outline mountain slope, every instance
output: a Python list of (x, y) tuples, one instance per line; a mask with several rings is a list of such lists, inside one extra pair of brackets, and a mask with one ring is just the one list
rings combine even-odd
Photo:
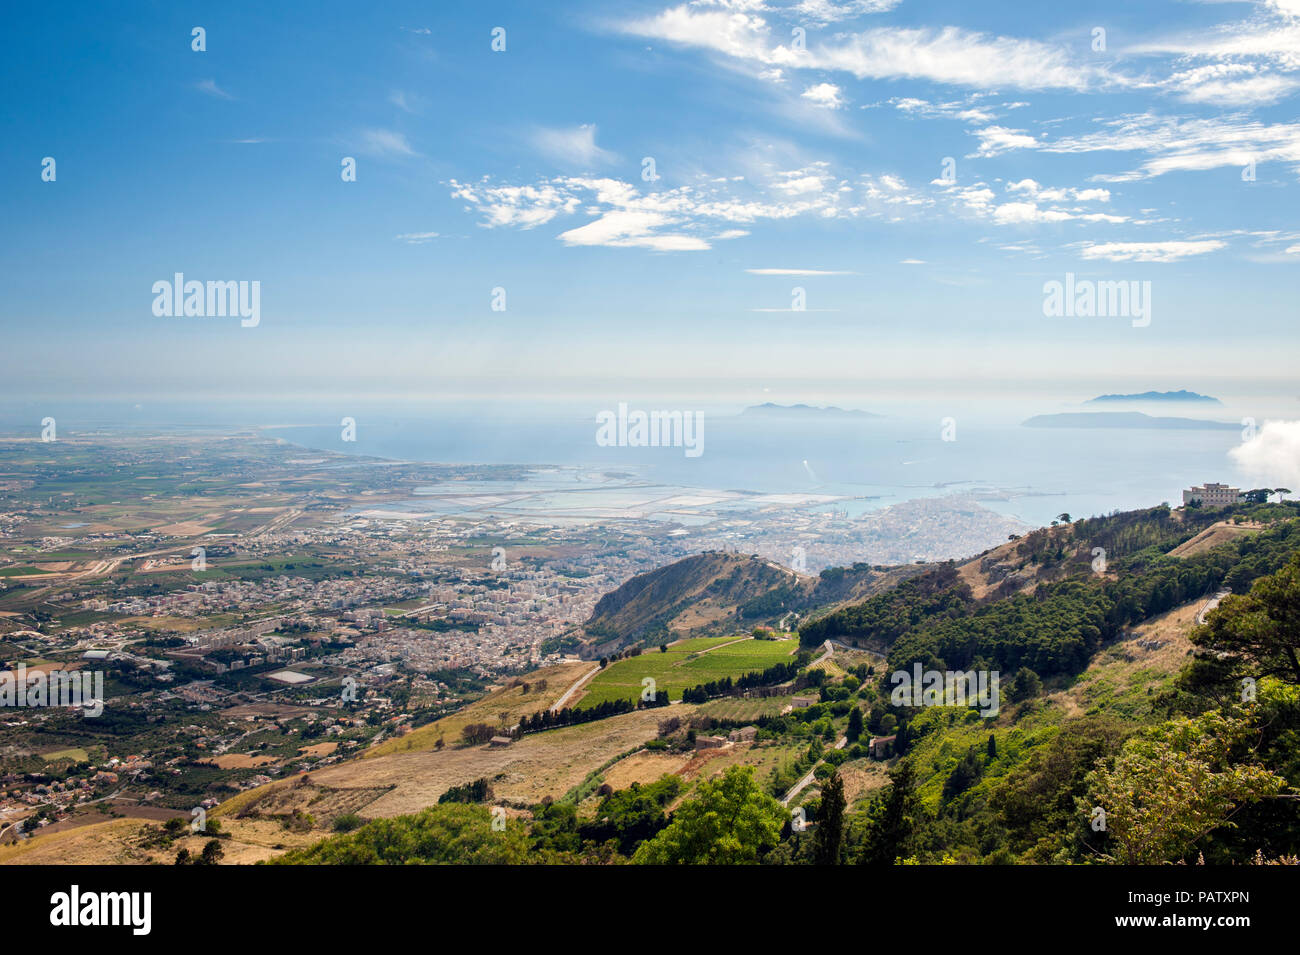
[(740, 631), (759, 624), (778, 625), (784, 617), (816, 607), (827, 608), (849, 601), (864, 599), (922, 571), (925, 567), (875, 568), (863, 564), (826, 570), (820, 576), (803, 575), (759, 557), (708, 551), (636, 576), (603, 597), (582, 629), (587, 641), (582, 654), (593, 656), (639, 642), (656, 645), (681, 636)]

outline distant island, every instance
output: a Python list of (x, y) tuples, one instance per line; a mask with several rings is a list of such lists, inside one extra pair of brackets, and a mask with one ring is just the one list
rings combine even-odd
[(1109, 394), (1099, 396), (1084, 403), (1089, 404), (1111, 402), (1182, 402), (1195, 403), (1222, 404), (1218, 399), (1186, 390), (1163, 392), (1149, 391), (1138, 394)]
[(805, 404), (781, 405), (769, 403), (744, 408), (741, 416), (843, 418), (878, 418), (882, 415), (859, 410), (847, 410), (832, 406), (824, 407), (809, 406)]
[(1235, 430), (1240, 426), (1234, 423), (1175, 417), (1156, 417), (1136, 412), (1084, 412), (1037, 415), (1023, 422), (1021, 426), (1045, 428), (1095, 428), (1158, 429), (1183, 430)]

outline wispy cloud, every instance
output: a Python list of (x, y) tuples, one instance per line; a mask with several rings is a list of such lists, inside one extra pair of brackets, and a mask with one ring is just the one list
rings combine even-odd
[(683, 3), (652, 16), (625, 22), (621, 28), (628, 33), (710, 51), (769, 69), (805, 69), (845, 72), (859, 79), (916, 79), (980, 89), (1007, 87), (1031, 90), (1058, 89), (1083, 91), (1105, 85), (1127, 85), (1129, 81), (1098, 63), (1077, 59), (1062, 47), (1030, 39), (986, 35), (954, 27), (932, 28), (878, 27), (855, 33), (836, 34), (824, 43), (802, 49), (783, 41), (751, 4), (700, 7)]
[(855, 275), (860, 273), (851, 271), (835, 270), (823, 270), (788, 268), (752, 268), (744, 270), (749, 274), (769, 276), (824, 276)]
[(401, 90), (394, 90), (389, 93), (388, 101), (393, 105), (405, 112), (410, 113), (414, 113), (418, 112), (418, 98), (412, 96), (405, 91)]
[(540, 128), (533, 133), (532, 140), (534, 147), (548, 158), (561, 164), (580, 167), (586, 169), (610, 163), (618, 159), (615, 154), (599, 147), (596, 143), (597, 127), (593, 124), (584, 124), (576, 127), (566, 128)]
[(235, 99), (231, 94), (219, 87), (214, 79), (204, 79), (197, 83), (196, 87), (199, 91), (216, 98), (230, 100)]
[(741, 228), (763, 220), (783, 220), (809, 214), (827, 218), (871, 213), (848, 184), (832, 178), (822, 165), (803, 168), (772, 172), (762, 183), (719, 176), (672, 189), (644, 192), (627, 181), (609, 178), (561, 177), (523, 186), (500, 184), (485, 179), (473, 184), (451, 180), (451, 193), (481, 215), (485, 227), (509, 226), (530, 229), (581, 210), (593, 220), (558, 234), (564, 244), (646, 248), (661, 251), (696, 251), (710, 248), (713, 241), (739, 237), (749, 230)]
[(1180, 240), (1176, 241), (1087, 243), (1080, 247), (1080, 257), (1089, 260), (1105, 260), (1117, 262), (1130, 261), (1167, 263), (1193, 256), (1203, 255), (1224, 248), (1226, 243), (1219, 240)]
[(363, 131), (361, 135), (361, 150), (371, 155), (383, 157), (409, 157), (418, 155), (408, 142), (404, 134), (395, 131), (383, 129), (369, 129)]
[(440, 233), (436, 232), (423, 232), (421, 233), (406, 233), (395, 236), (396, 240), (403, 241), (409, 244), (424, 244), (436, 238), (440, 238)]
[(1273, 161), (1300, 163), (1300, 124), (1268, 124), (1252, 120), (1190, 118), (1143, 113), (1126, 115), (1101, 121), (1101, 128), (1094, 132), (1042, 142), (1036, 148), (1049, 153), (1078, 153), (1098, 151), (1132, 151), (1152, 155), (1137, 168), (1121, 174), (1095, 176), (1098, 181), (1122, 182), (1151, 178), (1178, 171), (1200, 171), (1229, 166), (1242, 166), (1253, 160), (1257, 163)]

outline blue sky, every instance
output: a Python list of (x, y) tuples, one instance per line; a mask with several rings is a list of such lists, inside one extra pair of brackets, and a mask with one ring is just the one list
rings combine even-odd
[[(633, 3), (293, 4), (55, 4), (13, 10), (0, 47), (0, 168), (3, 172), (3, 390), (7, 396), (605, 394), (615, 381), (652, 391), (810, 399), (822, 394), (995, 393), (1025, 387), (1072, 396), (1118, 387), (1294, 391), (1300, 171), (1300, 2), (1040, 4), (928, 3), (889, 0), (637, 2)], [(254, 329), (227, 318), (156, 318), (151, 284), (179, 272), (194, 280), (259, 280), (262, 322)], [(1069, 272), (1085, 280), (1151, 282), (1152, 323), (1043, 316), (1043, 284)], [(357, 182), (341, 180), (342, 158), (356, 159)], [(41, 181), (43, 157), (56, 159), (56, 181)], [(206, 51), (191, 50), (193, 27), (206, 30)], [(495, 287), (506, 289), (506, 311), (490, 309)], [(491, 49), (493, 28), (505, 28), (505, 51)], [(803, 288), (807, 310), (792, 310), (794, 288)]]

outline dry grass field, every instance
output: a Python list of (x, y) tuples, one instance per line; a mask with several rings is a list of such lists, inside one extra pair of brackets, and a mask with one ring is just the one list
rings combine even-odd
[[(192, 855), (198, 855), (211, 836), (189, 835), (172, 843), (168, 848), (146, 847), (150, 835), (156, 831), (158, 823), (139, 819), (115, 819), (72, 829), (36, 835), (20, 844), (0, 847), (0, 865), (132, 865), (173, 864), (179, 848), (187, 848)], [(274, 857), (290, 849), (310, 845), (324, 836), (325, 832), (291, 832), (277, 819), (222, 820), (223, 828), (230, 833), (230, 838), (221, 840), (224, 856), (221, 864), (250, 864)]]
[[(496, 726), (503, 723), (501, 713), (508, 713), (506, 726), (513, 724), (521, 717), (551, 707), (572, 684), (591, 669), (592, 663), (584, 661), (560, 664), (530, 673), (527, 679), (531, 685), (528, 693), (520, 686), (504, 687), (450, 715), (397, 738), (388, 740), (367, 751), (365, 758), (376, 758), (399, 753), (433, 749), (439, 738), (443, 738), (446, 747), (451, 747), (459, 743), (464, 727), (476, 723), (486, 723)], [(535, 686), (540, 679), (547, 682), (546, 690), (539, 692)]]
[(1188, 557), (1207, 551), (1220, 544), (1226, 543), (1239, 537), (1258, 532), (1265, 525), (1253, 524), (1234, 524), (1227, 522), (1220, 522), (1210, 526), (1192, 538), (1170, 551), (1168, 555), (1176, 557)]
[[(638, 711), (599, 721), (525, 736), (507, 747), (447, 745), (443, 750), (417, 749), (350, 761), (314, 771), (303, 791), (288, 804), (276, 792), (298, 786), (299, 780), (278, 781), (233, 797), (214, 812), (227, 817), (248, 812), (279, 813), (298, 808), (316, 815), (308, 806), (323, 792), (334, 790), (367, 790), (375, 798), (352, 810), (367, 818), (386, 817), (415, 812), (435, 802), (449, 788), (487, 777), (497, 797), (523, 805), (533, 804), (548, 795), (559, 799), (610, 760), (656, 737), (658, 721), (666, 716), (663, 709)], [(672, 708), (673, 715), (685, 717), (696, 710), (693, 706), (678, 704)]]
[(1061, 707), (1067, 717), (1077, 717), (1096, 707), (1103, 706), (1122, 715), (1137, 715), (1131, 710), (1143, 710), (1147, 705), (1148, 691), (1159, 692), (1186, 662), (1192, 645), (1186, 636), (1194, 625), (1195, 615), (1205, 600), (1198, 599), (1152, 619), (1138, 629), (1130, 638), (1117, 642), (1098, 653), (1087, 668), (1069, 688), (1047, 695), (1046, 701)]

